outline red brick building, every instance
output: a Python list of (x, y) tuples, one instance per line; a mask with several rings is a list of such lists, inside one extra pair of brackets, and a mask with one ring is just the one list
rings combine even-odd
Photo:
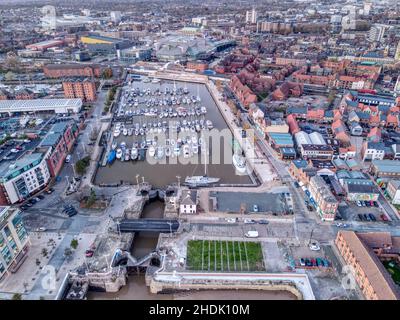
[(61, 122), (55, 124), (43, 140), (39, 146), (39, 149), (46, 149), (51, 148), (51, 150), (48, 158), (46, 159), (50, 173), (53, 177), (57, 176), (62, 168), (65, 159), (67, 155), (71, 150), (75, 141), (76, 137), (78, 136), (79, 130), (78, 126), (74, 123), (68, 122)]
[(247, 108), (248, 108), (251, 103), (253, 103), (257, 102), (257, 96), (253, 93), (251, 89), (245, 85), (242, 84), (242, 83), (237, 76), (233, 76), (231, 79), (230, 86), (233, 91), (242, 104)]
[(396, 300), (400, 299), (399, 290), (390, 275), (381, 262), (381, 260), (394, 260), (399, 262), (400, 252), (400, 237), (393, 237), (387, 232), (357, 233), (353, 231), (339, 231), (336, 238), (335, 243), (338, 250), (347, 265), (352, 267), (352, 273), (363, 294), (367, 300)]
[(52, 78), (71, 77), (101, 77), (101, 69), (99, 65), (90, 64), (81, 65), (83, 64), (48, 64), (43, 67), (43, 71), (46, 77)]
[(203, 72), (208, 69), (208, 64), (204, 62), (198, 61), (192, 61), (187, 63), (187, 68), (195, 70), (199, 72)]
[(63, 81), (63, 86), (64, 94), (66, 98), (80, 98), (84, 101), (91, 102), (95, 101), (97, 97), (96, 88), (96, 83), (92, 80), (87, 78), (85, 79), (72, 79)]

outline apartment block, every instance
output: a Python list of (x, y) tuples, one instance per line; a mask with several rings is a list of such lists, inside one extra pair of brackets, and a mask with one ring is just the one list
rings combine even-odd
[(13, 207), (5, 206), (0, 208), (0, 279), (10, 272), (15, 272), (23, 262), (27, 252), (29, 243), (29, 237), (22, 220), (19, 209)]
[(83, 79), (71, 79), (63, 81), (63, 86), (64, 94), (66, 98), (79, 98), (84, 101), (91, 102), (95, 101), (97, 97), (95, 81), (88, 78)]
[(334, 221), (335, 217), (338, 207), (338, 202), (332, 193), (329, 187), (325, 182), (321, 176), (315, 175), (310, 179), (309, 190), (312, 197), (314, 201), (317, 206), (317, 211), (323, 221)]

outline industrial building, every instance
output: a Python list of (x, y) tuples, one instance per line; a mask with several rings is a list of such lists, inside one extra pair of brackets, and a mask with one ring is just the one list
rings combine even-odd
[(373, 160), (371, 164), (370, 170), (371, 174), (375, 176), (376, 177), (395, 178), (399, 178), (400, 176), (400, 162), (397, 160), (390, 160), (384, 159), (386, 160)]
[(107, 54), (114, 53), (116, 54), (118, 50), (126, 49), (131, 46), (131, 42), (129, 40), (116, 38), (107, 37), (94, 34), (89, 34), (91, 35), (83, 36), (79, 39), (87, 48), (89, 51)]
[(44, 51), (50, 48), (53, 48), (58, 47), (64, 45), (64, 41), (62, 40), (46, 40), (48, 41), (44, 41), (32, 44), (26, 46), (26, 49), (37, 51)]
[(80, 64), (72, 63), (70, 64), (48, 64), (43, 67), (43, 71), (46, 77), (52, 78), (73, 77), (101, 77), (101, 70), (100, 65), (90, 64)]
[(0, 101), (0, 113), (3, 114), (5, 113), (10, 115), (17, 113), (42, 112), (53, 112), (57, 114), (77, 113), (81, 110), (82, 104), (82, 99), (34, 99), (32, 100), (6, 100)]
[(117, 56), (119, 60), (128, 63), (134, 63), (138, 61), (147, 61), (151, 59), (152, 55), (152, 48), (146, 46), (142, 46), (138, 47), (134, 46), (132, 47), (126, 48), (118, 51)]

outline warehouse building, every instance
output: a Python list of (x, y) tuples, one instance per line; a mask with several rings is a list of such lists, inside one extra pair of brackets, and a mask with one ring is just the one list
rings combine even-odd
[(32, 100), (6, 100), (0, 101), (0, 114), (6, 114), (10, 115), (17, 113), (42, 112), (53, 112), (57, 114), (62, 114), (77, 113), (81, 110), (82, 104), (82, 99), (34, 99)]
[(94, 34), (89, 34), (91, 35), (83, 36), (79, 39), (87, 48), (89, 51), (94, 52), (107, 54), (114, 53), (116, 54), (118, 50), (129, 48), (131, 46), (131, 42), (129, 40), (116, 38), (107, 37)]

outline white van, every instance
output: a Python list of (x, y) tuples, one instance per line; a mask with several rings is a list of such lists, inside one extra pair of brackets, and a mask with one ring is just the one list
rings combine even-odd
[(71, 155), (68, 154), (65, 159), (65, 163), (69, 163), (71, 160)]
[(250, 238), (258, 238), (259, 236), (259, 235), (258, 231), (249, 231), (245, 233), (245, 237)]

